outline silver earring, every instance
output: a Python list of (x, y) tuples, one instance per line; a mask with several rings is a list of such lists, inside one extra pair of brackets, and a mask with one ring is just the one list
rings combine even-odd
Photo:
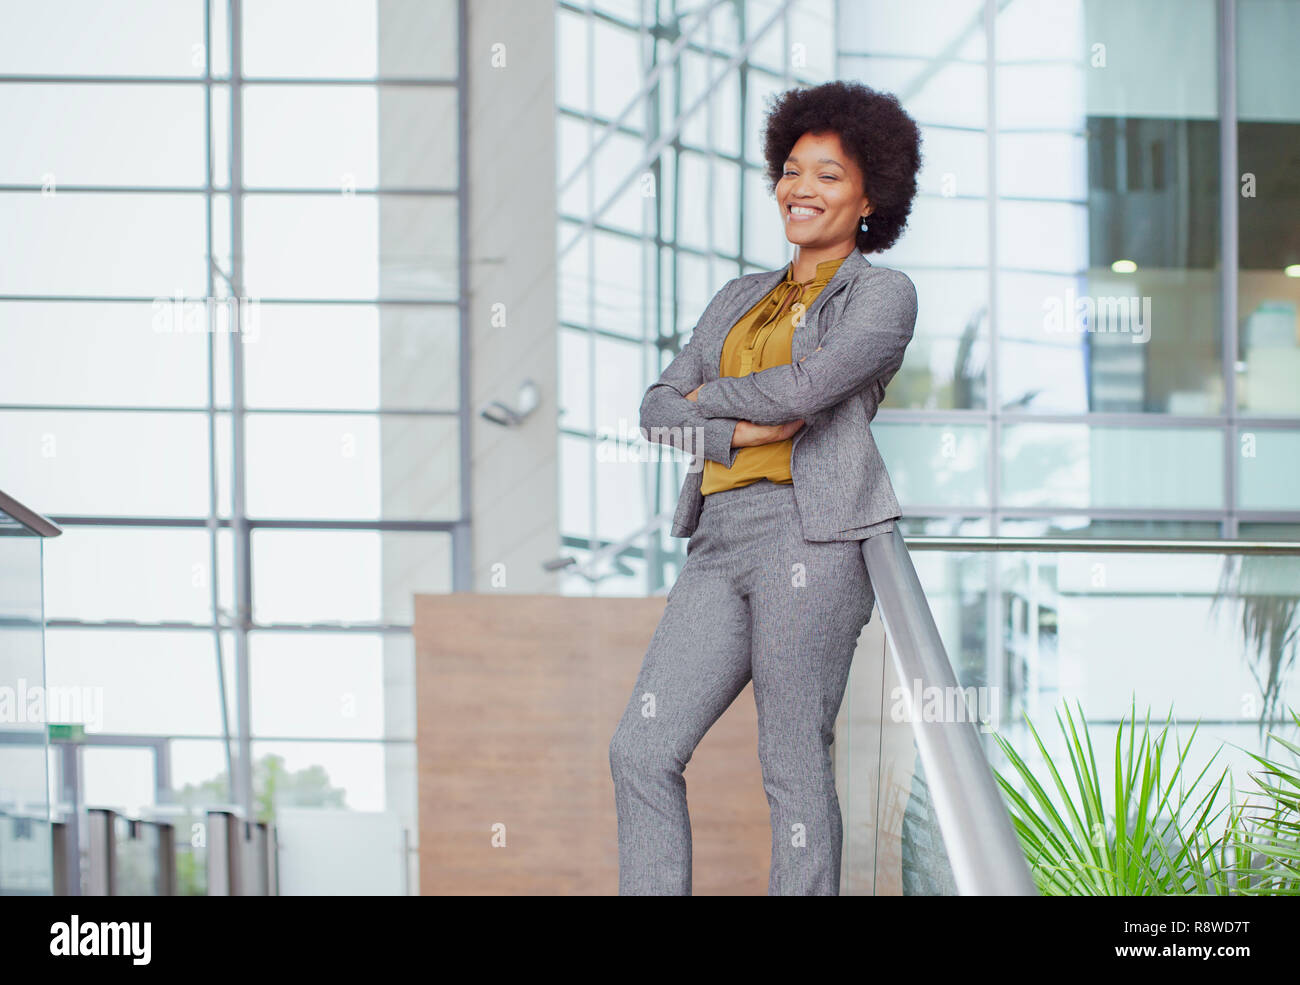
[(868, 232), (867, 216), (863, 216), (861, 220), (860, 230), (863, 232)]

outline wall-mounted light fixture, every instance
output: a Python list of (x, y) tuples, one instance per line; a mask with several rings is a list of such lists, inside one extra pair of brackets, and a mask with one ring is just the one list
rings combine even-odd
[(501, 401), (491, 401), (481, 407), (479, 413), (486, 420), (505, 427), (518, 427), (540, 406), (540, 391), (534, 381), (527, 379), (520, 384), (516, 399), (516, 406), (512, 407)]

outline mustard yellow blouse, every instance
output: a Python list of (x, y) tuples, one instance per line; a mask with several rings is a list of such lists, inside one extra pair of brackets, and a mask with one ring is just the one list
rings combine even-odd
[[(807, 310), (838, 269), (844, 258), (818, 262), (813, 280), (802, 284), (793, 278), (793, 262), (788, 266), (785, 278), (737, 321), (725, 339), (720, 361), (720, 376), (740, 377), (774, 366), (790, 363), (795, 316)], [(704, 495), (750, 484), (763, 478), (780, 483), (792, 483), (791, 462), (793, 437), (782, 441), (738, 449), (731, 468), (706, 458), (701, 480), (701, 491)]]

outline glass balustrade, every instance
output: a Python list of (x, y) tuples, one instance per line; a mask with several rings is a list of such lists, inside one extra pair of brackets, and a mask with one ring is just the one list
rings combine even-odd
[(115, 827), (114, 894), (124, 896), (147, 896), (162, 895), (167, 875), (167, 853), (170, 849), (170, 842), (164, 843), (165, 827), (153, 823), (116, 816), (113, 820)]
[(0, 493), (0, 895), (50, 895), (53, 891), (50, 806), (47, 778), (47, 696), (45, 688), (44, 629), (42, 586), (43, 536), (58, 530)]
[[(1234, 542), (1156, 542), (1017, 549), (1015, 540), (978, 542), (970, 550), (953, 541), (921, 537), (907, 543), (927, 608), (958, 687), (931, 689), (932, 679), (901, 679), (887, 633), (891, 612), (878, 612), (861, 639), (837, 729), (835, 763), (845, 821), (844, 894), (939, 895), (956, 893), (953, 846), (945, 845), (933, 781), (927, 782), (926, 758), (917, 752), (922, 718), (950, 728), (963, 715), (990, 765), (1033, 804), (1028, 785), (994, 739), (995, 732), (1017, 753), (1060, 808), (1046, 758), (1051, 758), (1076, 803), (1080, 800), (1070, 763), (1067, 708), (1085, 750), (1090, 743), (1110, 834), (1114, 838), (1116, 739), (1122, 730), (1125, 757), (1135, 710), (1137, 757), (1149, 713), (1151, 739), (1170, 726), (1160, 758), (1166, 783), (1183, 756), (1183, 782), (1163, 808), (1165, 816), (1194, 805), (1227, 769), (1238, 792), (1255, 790), (1256, 754), (1294, 765), (1296, 757), (1269, 735), (1297, 741), (1293, 711), (1300, 711), (1296, 651), (1300, 636), (1300, 544)], [(1221, 835), (1227, 812), (1207, 832)], [(1215, 804), (1228, 803), (1227, 781)]]

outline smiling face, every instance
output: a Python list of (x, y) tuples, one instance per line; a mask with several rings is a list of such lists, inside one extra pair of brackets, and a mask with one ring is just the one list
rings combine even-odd
[(799, 247), (814, 251), (826, 250), (836, 255), (843, 255), (854, 248), (862, 217), (870, 213), (871, 207), (865, 194), (862, 171), (844, 151), (838, 136), (833, 132), (818, 134), (809, 132), (800, 137), (788, 155), (783, 173), (774, 190), (788, 240)]

